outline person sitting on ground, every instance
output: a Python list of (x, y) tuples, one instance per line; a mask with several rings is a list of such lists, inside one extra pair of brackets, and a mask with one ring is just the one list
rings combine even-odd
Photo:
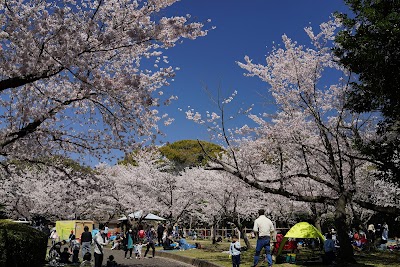
[(173, 239), (172, 235), (169, 235), (166, 239), (163, 245), (164, 250), (172, 250), (177, 248), (178, 246), (173, 240)]
[(71, 255), (71, 252), (70, 254), (67, 247), (65, 247), (63, 252), (61, 252), (60, 257), (60, 263), (71, 263), (71, 261), (69, 259)]
[(81, 267), (90, 267), (92, 266), (91, 261), (91, 254), (90, 252), (86, 252), (83, 257), (83, 260), (80, 266)]
[(114, 241), (113, 240), (113, 245), (111, 249), (112, 250), (116, 249), (120, 249), (120, 246), (123, 240), (123, 237), (122, 236), (118, 234)]
[(179, 247), (184, 250), (186, 250), (196, 248), (196, 245), (189, 244), (186, 240), (187, 239), (181, 238), (179, 241)]
[(353, 240), (359, 240), (360, 239), (360, 235), (359, 235), (358, 231), (355, 231), (353, 236)]
[(164, 244), (168, 236), (168, 231), (166, 228), (163, 232), (162, 239), (162, 244)]
[(63, 241), (57, 242), (50, 248), (49, 253), (49, 260), (59, 260), (61, 253), (61, 247), (66, 243), (64, 239)]
[(118, 265), (114, 259), (114, 256), (112, 255), (111, 254), (108, 258), (107, 265), (105, 266), (110, 267), (118, 267)]

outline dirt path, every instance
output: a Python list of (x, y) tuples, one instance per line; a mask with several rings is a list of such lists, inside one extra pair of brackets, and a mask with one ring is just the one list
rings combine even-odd
[[(136, 259), (135, 260), (134, 253), (132, 259), (124, 259), (124, 250), (113, 250), (106, 248), (104, 251), (105, 255), (104, 256), (103, 264), (105, 267), (109, 255), (113, 255), (116, 261), (120, 266), (133, 267), (142, 267), (146, 266), (151, 267), (186, 267), (193, 266), (181, 262), (161, 257), (156, 256), (155, 258), (149, 258), (151, 255), (151, 250), (146, 258), (140, 259), (142, 260)], [(142, 254), (143, 256), (145, 251), (144, 249)], [(128, 255), (129, 257), (129, 252)]]

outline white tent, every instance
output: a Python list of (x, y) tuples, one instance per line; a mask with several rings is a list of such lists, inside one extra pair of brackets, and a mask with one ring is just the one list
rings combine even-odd
[[(166, 219), (163, 218), (151, 213), (149, 213), (142, 219), (145, 220), (161, 221), (165, 221)], [(142, 216), (143, 215), (143, 211), (140, 210), (133, 213), (128, 214), (128, 216), (129, 218), (140, 219)], [(117, 220), (122, 221), (127, 220), (127, 217), (125, 216)]]

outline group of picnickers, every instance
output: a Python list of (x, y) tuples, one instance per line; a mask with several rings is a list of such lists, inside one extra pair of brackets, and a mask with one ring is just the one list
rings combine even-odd
[(388, 224), (385, 222), (382, 224), (377, 224), (375, 225), (371, 223), (368, 225), (367, 229), (363, 229), (360, 225), (358, 228), (353, 228), (349, 235), (350, 239), (352, 240), (352, 244), (355, 250), (366, 250), (370, 251), (378, 248), (382, 248), (388, 242), (389, 230)]
[[(92, 245), (93, 249), (94, 267), (101, 267), (104, 259), (104, 246), (110, 242), (107, 236), (106, 226), (102, 225), (99, 225), (99, 230), (93, 237), (88, 226), (84, 226), (84, 232), (81, 234), (80, 243), (72, 230), (70, 236), (69, 234), (68, 245), (66, 240), (57, 241), (58, 235), (55, 229), (50, 236), (52, 240), (52, 246), (49, 251), (49, 255), (48, 257), (50, 266), (63, 266), (63, 264), (71, 264), (83, 267), (86, 266), (92, 266)], [(116, 267), (117, 265), (112, 255), (110, 255), (107, 261), (107, 267)], [(79, 259), (79, 253), (81, 250), (82, 262)]]
[[(103, 225), (99, 224), (99, 230), (93, 237), (88, 227), (84, 226), (84, 231), (78, 239), (72, 230), (67, 242), (66, 240), (59, 241), (58, 233), (54, 230), (50, 235), (52, 242), (52, 246), (49, 252), (49, 260), (50, 266), (60, 266), (60, 264), (71, 264), (83, 266), (91, 266), (90, 263), (94, 258), (94, 267), (101, 267), (104, 259), (104, 245), (112, 244), (111, 250), (121, 249), (125, 251), (125, 259), (132, 259), (134, 254), (136, 259), (142, 259), (142, 250), (145, 245), (146, 249), (144, 257), (152, 250), (152, 257), (155, 257), (155, 246), (162, 246), (166, 249), (170, 249), (175, 243), (173, 239), (178, 237), (178, 226), (167, 225), (160, 223), (155, 228), (150, 224), (145, 225), (141, 223), (134, 225), (129, 225), (125, 226), (125, 233), (117, 233), (112, 242), (109, 235), (107, 224)], [(107, 267), (114, 266), (114, 258), (112, 255), (108, 258)], [(80, 262), (79, 255), (81, 253), (82, 262)], [(187, 248), (192, 245), (185, 243)], [(179, 248), (178, 243), (175, 248)]]

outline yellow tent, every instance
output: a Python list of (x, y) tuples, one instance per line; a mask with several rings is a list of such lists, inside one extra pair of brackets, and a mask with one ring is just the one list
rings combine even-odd
[(325, 237), (323, 236), (319, 230), (312, 225), (306, 222), (300, 222), (293, 226), (286, 234), (282, 240), (279, 247), (277, 255), (278, 256), (280, 255), (284, 246), (286, 242), (289, 238), (317, 238), (321, 240), (323, 242), (325, 241)]
[(56, 230), (59, 236), (60, 240), (65, 240), (67, 241), (71, 232), (72, 230), (77, 238), (80, 238), (81, 235), (84, 230), (84, 226), (88, 226), (89, 227), (89, 231), (92, 231), (94, 222), (92, 221), (73, 220), (69, 220), (67, 221), (56, 221)]

